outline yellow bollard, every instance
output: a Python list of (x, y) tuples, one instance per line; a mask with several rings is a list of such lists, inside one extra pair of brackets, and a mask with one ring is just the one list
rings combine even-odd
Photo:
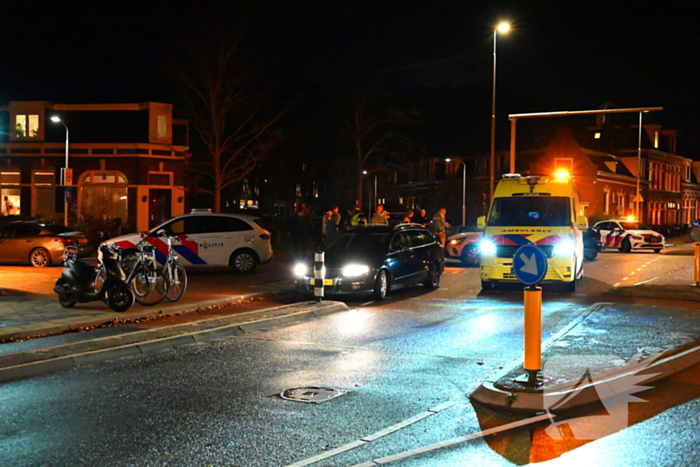
[(525, 330), (524, 343), (524, 368), (530, 376), (529, 380), (534, 380), (535, 375), (542, 369), (541, 340), (542, 338), (542, 317), (541, 313), (542, 295), (542, 291), (541, 287), (531, 286), (524, 289), (524, 326)]
[(694, 274), (695, 286), (700, 286), (700, 243), (694, 243)]

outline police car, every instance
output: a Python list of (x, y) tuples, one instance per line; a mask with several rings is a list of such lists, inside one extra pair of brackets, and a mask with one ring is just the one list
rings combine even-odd
[[(173, 218), (145, 233), (147, 241), (157, 248), (156, 258), (159, 263), (164, 264), (167, 258), (167, 243), (156, 235), (162, 229), (166, 235), (177, 237), (180, 241), (173, 241), (173, 247), (179, 256), (178, 261), (185, 267), (200, 267), (229, 266), (240, 273), (252, 273), (258, 265), (269, 261), (273, 254), (270, 233), (259, 224), (259, 219), (253, 216), (245, 215), (217, 214), (193, 210), (192, 214), (185, 214)], [(136, 233), (113, 238), (102, 243), (108, 244), (115, 243), (125, 250), (134, 250), (141, 239), (141, 234)]]
[(463, 265), (471, 267), (479, 266), (480, 262), (479, 253), (479, 242), (484, 235), (480, 232), (462, 232), (451, 236), (446, 240), (445, 251), (447, 257), (459, 259)]
[(617, 218), (603, 221), (596, 223), (593, 228), (600, 233), (603, 250), (615, 248), (624, 253), (628, 253), (634, 250), (652, 250), (658, 254), (664, 247), (665, 239), (662, 234), (652, 230), (639, 222), (628, 218)]

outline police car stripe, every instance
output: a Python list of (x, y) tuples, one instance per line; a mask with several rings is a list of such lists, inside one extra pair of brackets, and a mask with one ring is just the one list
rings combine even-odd
[(173, 248), (176, 252), (193, 265), (206, 265), (207, 263), (198, 255), (193, 252), (184, 245), (174, 245)]

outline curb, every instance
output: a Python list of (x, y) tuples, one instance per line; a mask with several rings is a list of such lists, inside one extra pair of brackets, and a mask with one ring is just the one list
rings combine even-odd
[(618, 296), (629, 296), (643, 298), (654, 298), (669, 299), (700, 302), (700, 292), (689, 293), (683, 292), (671, 292), (640, 289), (631, 285), (631, 287), (622, 287), (614, 288), (608, 291), (606, 294)]
[[(469, 395), (470, 401), (497, 411), (509, 413), (535, 413), (545, 411), (556, 413), (603, 400), (600, 396), (601, 393), (610, 396), (617, 394), (615, 381), (638, 374), (647, 376), (643, 382), (648, 383), (665, 378), (694, 365), (700, 363), (700, 341), (676, 349), (672, 349), (650, 359), (651, 363), (643, 367), (638, 363), (629, 363), (622, 367), (595, 376), (596, 380), (587, 385), (578, 380), (547, 389), (546, 396), (544, 389), (522, 390), (506, 390), (496, 387), (496, 383), (522, 366), (522, 359), (517, 359), (498, 372)], [(551, 337), (542, 346), (543, 353), (558, 340), (596, 311), (601, 311), (612, 303), (600, 302), (593, 305)], [(556, 409), (548, 409), (553, 404), (545, 404), (549, 401), (556, 403)], [(570, 397), (563, 403), (558, 403), (572, 393), (576, 397)]]
[(517, 412), (538, 412), (547, 411), (550, 405), (544, 404), (548, 398), (555, 402), (563, 400), (565, 396), (575, 393), (575, 400), (572, 396), (562, 404), (557, 404), (557, 409), (550, 412), (559, 412), (601, 401), (600, 393), (607, 394), (611, 397), (618, 394), (616, 381), (636, 375), (649, 375), (643, 380), (645, 384), (669, 377), (700, 362), (700, 345), (666, 357), (661, 357), (640, 371), (638, 363), (632, 363), (615, 372), (601, 375), (598, 380), (587, 385), (579, 386), (577, 381), (572, 383), (548, 390), (546, 396), (542, 390), (509, 392), (495, 387), (493, 382), (485, 382), (469, 396), (471, 401), (498, 411)]
[[(234, 322), (209, 329), (123, 345), (41, 360), (0, 368), (0, 383), (26, 378), (41, 373), (69, 369), (120, 358), (141, 355), (150, 352), (173, 348), (178, 346), (203, 342), (219, 338), (243, 334), (313, 318), (318, 318), (328, 314), (350, 310), (345, 303), (327, 301), (320, 304), (315, 302), (282, 306), (259, 310), (253, 313), (258, 314), (275, 310), (283, 312), (299, 307), (299, 311), (253, 321)], [(136, 333), (97, 339), (93, 342), (129, 336), (133, 337)], [(38, 354), (48, 349), (38, 349), (23, 354)], [(154, 333), (161, 330), (140, 331), (145, 335)], [(51, 348), (69, 347), (71, 344)], [(213, 302), (221, 300), (209, 300)]]
[(0, 341), (15, 338), (22, 338), (34, 336), (41, 334), (54, 334), (61, 333), (78, 328), (106, 324), (116, 319), (138, 319), (178, 313), (192, 312), (212, 307), (231, 305), (244, 300), (259, 298), (277, 298), (292, 295), (296, 293), (292, 287), (278, 292), (266, 291), (237, 295), (233, 295), (221, 298), (204, 300), (186, 303), (178, 303), (162, 306), (147, 307), (141, 310), (122, 313), (108, 312), (108, 316), (100, 317), (75, 318), (74, 322), (62, 323), (47, 321), (29, 325), (16, 326), (14, 331), (7, 328), (0, 328)]

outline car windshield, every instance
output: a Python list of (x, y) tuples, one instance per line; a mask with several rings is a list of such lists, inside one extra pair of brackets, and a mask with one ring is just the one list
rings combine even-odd
[(563, 197), (551, 197), (517, 196), (519, 197), (495, 198), (487, 225), (492, 226), (570, 226), (569, 198)]
[(348, 232), (341, 234), (332, 241), (325, 249), (325, 253), (337, 253), (351, 251), (361, 253), (369, 253), (378, 255), (385, 254), (388, 250), (390, 236), (390, 232)]
[(650, 228), (639, 222), (632, 221), (629, 221), (625, 222), (620, 222), (621, 227), (625, 230), (651, 230)]

